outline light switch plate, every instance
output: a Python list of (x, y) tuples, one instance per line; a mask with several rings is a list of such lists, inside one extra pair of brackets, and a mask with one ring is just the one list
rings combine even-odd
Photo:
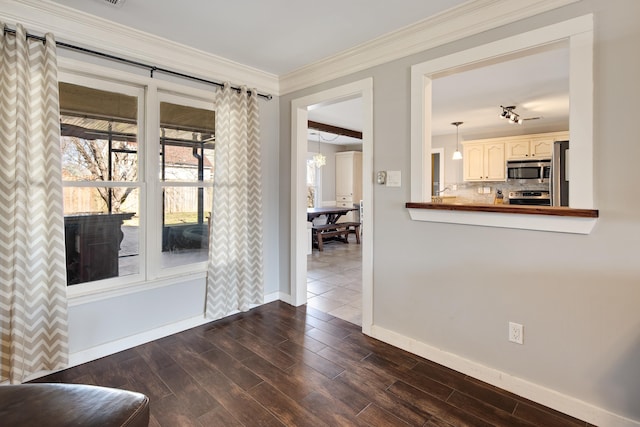
[(386, 186), (389, 187), (400, 187), (401, 185), (401, 171), (387, 171), (387, 175)]

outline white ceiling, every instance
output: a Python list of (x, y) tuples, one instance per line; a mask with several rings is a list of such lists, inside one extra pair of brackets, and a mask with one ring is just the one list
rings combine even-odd
[(307, 0), (230, 0), (224, 1), (202, 0), (127, 0), (118, 8), (103, 0), (52, 0), (57, 3), (220, 56), (230, 60), (278, 75), (283, 75), (310, 63), (315, 62), (437, 14), (466, 2), (466, 0), (332, 0), (315, 1)]
[[(567, 44), (558, 44), (540, 49), (518, 53), (518, 57), (510, 57), (488, 63), (476, 64), (476, 68), (459, 72), (433, 80), (432, 89), (432, 136), (455, 133), (455, 126), (450, 124), (457, 121), (464, 122), (460, 127), (461, 139), (473, 139), (567, 130), (569, 125), (569, 50)], [(502, 111), (501, 106), (516, 106), (515, 110), (524, 120), (523, 125), (512, 124), (498, 116)]]
[[(455, 134), (456, 128), (450, 123), (460, 121), (460, 139), (464, 140), (567, 130), (569, 125), (569, 52), (566, 44), (558, 44), (527, 52), (521, 52), (515, 57), (507, 57), (487, 63), (476, 64), (475, 68), (463, 70), (434, 79), (432, 87), (432, 136)], [(362, 104), (360, 98), (330, 105), (324, 105), (309, 111), (310, 120), (362, 131)], [(498, 116), (502, 111), (501, 106), (516, 106), (515, 110), (524, 120), (523, 125), (512, 124)]]
[[(119, 7), (114, 7), (105, 0), (51, 0), (57, 3), (259, 69), (281, 76), (300, 68), (463, 4), (468, 0), (395, 0), (392, 4), (387, 0), (325, 0), (320, 4), (306, 0), (242, 0), (219, 2), (208, 0), (177, 1), (173, 0), (127, 0)], [(488, 65), (436, 79), (433, 85), (433, 135), (455, 134), (454, 120), (465, 122), (460, 127), (461, 139), (480, 138), (568, 129), (568, 50), (555, 48), (542, 52)], [(309, 111), (309, 119), (362, 132), (362, 103), (356, 99), (330, 105), (322, 105)], [(538, 117), (542, 119), (525, 121), (524, 125), (510, 125), (499, 117), (500, 105), (516, 105), (516, 110), (523, 118)], [(343, 144), (359, 143), (351, 138), (341, 137), (332, 142)], [(326, 140), (333, 139), (332, 135), (322, 133)], [(315, 135), (309, 138), (314, 142), (319, 137)]]
[[(309, 120), (356, 131), (362, 132), (363, 126), (363, 105), (361, 97), (327, 105), (310, 106), (308, 113)], [(362, 145), (362, 140), (346, 136), (332, 134), (325, 132), (318, 132), (312, 129), (308, 129), (308, 138), (312, 141), (317, 141), (319, 135), (322, 142), (340, 145)]]

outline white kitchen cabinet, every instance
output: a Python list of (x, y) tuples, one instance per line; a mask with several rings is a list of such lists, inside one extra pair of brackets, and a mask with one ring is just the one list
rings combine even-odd
[(464, 181), (505, 181), (505, 144), (502, 142), (469, 142), (464, 143), (463, 166), (464, 173), (463, 175)]
[[(358, 204), (362, 198), (362, 152), (354, 151), (336, 153), (335, 157), (336, 161), (336, 205), (340, 207), (346, 207), (353, 208), (354, 204)], [(353, 222), (356, 216), (353, 211), (348, 214), (340, 218), (340, 222), (348, 221)]]
[(482, 143), (478, 144), (467, 144), (465, 143), (463, 147), (463, 177), (464, 181), (482, 181), (484, 178), (484, 147)]
[(553, 133), (526, 135), (506, 141), (506, 160), (514, 160), (546, 158), (547, 159), (552, 157), (553, 147), (553, 143), (556, 141), (568, 140), (569, 132), (553, 132)]
[(463, 177), (464, 181), (506, 181), (506, 160), (547, 159), (552, 158), (553, 145), (555, 141), (569, 140), (569, 132), (565, 131), (524, 135), (467, 141), (463, 142)]
[(550, 158), (552, 154), (553, 138), (535, 138), (530, 140), (521, 140), (509, 142), (506, 143), (506, 160), (519, 159), (527, 159)]
[(553, 144), (554, 140), (547, 138), (535, 138), (530, 141), (530, 158), (551, 158), (553, 151)]
[(528, 158), (530, 153), (529, 140), (517, 140), (515, 141), (510, 141), (505, 143), (506, 151), (506, 160), (515, 159)]

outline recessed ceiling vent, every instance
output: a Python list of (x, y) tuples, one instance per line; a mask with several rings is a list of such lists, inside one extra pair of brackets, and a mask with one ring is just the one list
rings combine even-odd
[(115, 7), (120, 7), (124, 4), (126, 0), (100, 0), (103, 2)]

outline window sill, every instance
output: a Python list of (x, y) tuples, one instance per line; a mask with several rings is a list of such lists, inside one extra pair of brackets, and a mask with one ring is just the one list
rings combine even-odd
[(113, 283), (106, 285), (100, 282), (89, 282), (85, 284), (72, 285), (67, 287), (68, 304), (70, 307), (94, 302), (135, 293), (146, 291), (152, 289), (180, 284), (192, 280), (201, 280), (206, 281), (206, 271), (200, 271), (190, 274), (154, 279), (155, 280), (120, 283)]
[(409, 202), (405, 204), (412, 220), (422, 221), (484, 226), (579, 234), (590, 234), (596, 224), (599, 214), (598, 210), (588, 209), (578, 209), (559, 207), (491, 205), (421, 203)]

